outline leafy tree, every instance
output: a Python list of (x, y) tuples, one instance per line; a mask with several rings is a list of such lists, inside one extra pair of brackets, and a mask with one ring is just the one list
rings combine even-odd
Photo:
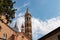
[(15, 10), (13, 5), (15, 4), (15, 0), (14, 2), (11, 0), (0, 0), (0, 16), (3, 15), (5, 15), (7, 20), (7, 23), (12, 21), (10, 20), (13, 19), (15, 17), (15, 13), (16, 9)]

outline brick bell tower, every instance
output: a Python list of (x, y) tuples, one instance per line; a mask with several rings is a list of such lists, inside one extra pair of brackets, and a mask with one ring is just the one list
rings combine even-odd
[(31, 19), (31, 15), (28, 10), (28, 7), (25, 15), (25, 31), (26, 35), (28, 35), (31, 39), (32, 40), (32, 24)]

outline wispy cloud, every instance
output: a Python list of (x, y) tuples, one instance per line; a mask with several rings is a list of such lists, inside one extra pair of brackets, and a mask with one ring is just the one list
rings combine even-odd
[[(32, 32), (33, 36), (33, 40), (36, 40), (46, 34), (50, 32), (60, 26), (60, 17), (57, 17), (49, 19), (45, 21), (43, 21), (40, 19), (33, 17), (32, 18), (32, 28), (33, 34)], [(11, 24), (12, 26), (12, 23), (15, 24), (16, 20), (18, 22), (18, 26), (21, 32), (21, 25), (24, 24), (24, 16), (21, 12), (19, 16), (18, 14), (16, 18), (15, 18)], [(13, 26), (14, 26), (14, 25), (13, 25)]]
[(31, 2), (25, 2), (25, 3), (18, 7), (14, 7), (17, 9), (17, 12), (21, 11), (22, 9), (28, 7), (30, 3)]
[(32, 17), (32, 25), (33, 29), (32, 27), (33, 33), (33, 40), (36, 40), (44, 35), (45, 35), (55, 29), (60, 26), (60, 17), (52, 18), (48, 20), (44, 21), (43, 21), (40, 19), (38, 19), (34, 17), (33, 19)]
[(27, 6), (31, 3), (29, 2), (25, 3), (20, 7), (22, 8)]

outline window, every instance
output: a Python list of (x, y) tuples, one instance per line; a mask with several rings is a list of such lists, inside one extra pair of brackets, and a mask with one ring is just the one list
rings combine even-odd
[(29, 20), (31, 19), (30, 17)]
[(7, 38), (7, 34), (3, 34), (3, 40), (6, 40)]
[(13, 33), (12, 36), (11, 35), (10, 40), (14, 40), (15, 35)]
[(27, 17), (26, 20), (27, 21), (28, 21), (32, 18)]
[(1, 0), (0, 1), (1, 3)]
[(24, 36), (21, 37), (24, 38)]
[(26, 23), (28, 21), (28, 17), (26, 17)]
[(24, 36), (23, 35), (21, 40), (24, 40)]
[(60, 35), (58, 35), (58, 40), (60, 40)]
[(28, 24), (27, 22), (27, 26), (30, 26)]
[(0, 32), (2, 28), (1, 27), (0, 25)]

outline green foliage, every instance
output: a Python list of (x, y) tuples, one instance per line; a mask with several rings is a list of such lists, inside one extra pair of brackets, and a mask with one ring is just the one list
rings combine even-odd
[(3, 15), (5, 15), (7, 20), (8, 21), (12, 21), (9, 19), (13, 19), (15, 17), (15, 13), (16, 9), (14, 9), (13, 5), (16, 3), (11, 0), (0, 0), (0, 16)]

